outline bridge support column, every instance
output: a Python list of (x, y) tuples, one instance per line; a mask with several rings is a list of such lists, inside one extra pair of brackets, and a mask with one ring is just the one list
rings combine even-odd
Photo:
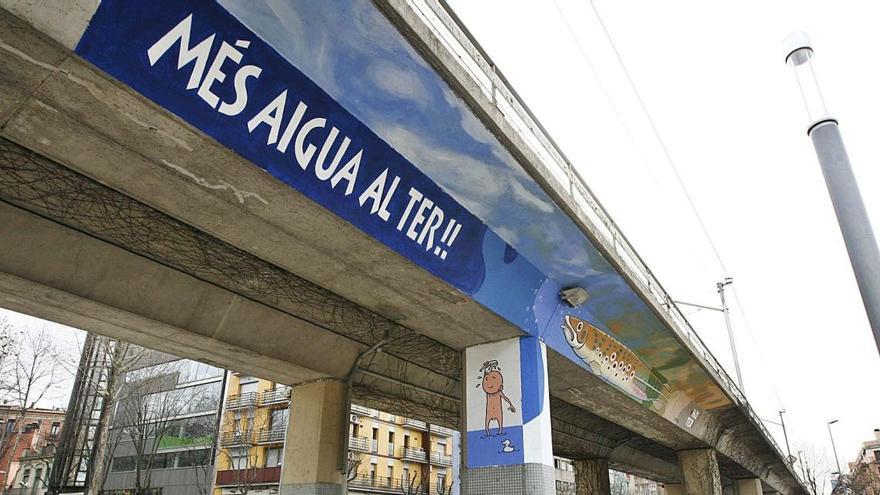
[(344, 495), (347, 489), (343, 472), (346, 456), (347, 421), (349, 408), (347, 385), (340, 380), (326, 379), (293, 386), (291, 396), (291, 406), (281, 479), (281, 492), (285, 495)]
[(608, 461), (605, 459), (591, 459), (587, 460), (577, 460), (574, 462), (575, 472), (576, 495), (610, 495), (610, 479)]
[(677, 452), (684, 479), (685, 493), (689, 495), (722, 495), (722, 488), (719, 467), (714, 449), (697, 449)]
[(748, 479), (738, 479), (734, 481), (736, 488), (736, 495), (764, 495), (762, 484), (760, 480), (761, 479), (752, 478)]
[(665, 484), (662, 492), (659, 493), (662, 495), (685, 495), (685, 491), (684, 484), (678, 483), (669, 483)]
[(461, 492), (470, 495), (503, 495), (511, 493), (542, 495), (555, 495), (556, 491), (553, 463), (546, 356), (546, 346), (536, 337), (520, 337), (494, 343), (475, 346), (464, 350), (463, 395), (463, 439), (464, 469), (462, 473)]

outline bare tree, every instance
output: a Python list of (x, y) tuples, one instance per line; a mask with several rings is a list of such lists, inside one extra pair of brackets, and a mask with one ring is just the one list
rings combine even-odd
[(619, 472), (612, 472), (610, 475), (610, 491), (611, 495), (629, 495), (629, 484), (624, 474)]
[[(135, 472), (135, 485), (133, 489), (135, 495), (149, 495), (152, 490), (152, 470), (165, 468), (170, 459), (168, 454), (158, 452), (172, 440), (176, 447), (180, 440), (174, 429), (180, 427), (179, 417), (191, 412), (193, 408), (212, 399), (207, 391), (194, 392), (193, 388), (168, 388), (170, 381), (176, 382), (179, 362), (172, 362), (130, 371), (128, 377), (135, 373), (128, 383), (121, 385), (120, 397), (117, 403), (113, 428), (119, 441), (125, 441), (131, 444), (132, 455), (129, 460)], [(210, 445), (211, 438), (198, 442)], [(199, 449), (209, 453), (209, 448)], [(137, 373), (142, 369), (144, 373)]]
[(247, 404), (231, 411), (227, 410), (224, 416), (220, 430), (221, 442), (226, 445), (220, 450), (220, 455), (232, 466), (234, 486), (237, 494), (246, 495), (258, 484), (257, 477), (258, 471), (262, 466), (258, 466), (255, 450), (259, 443), (258, 432), (269, 426), (269, 417), (257, 414), (258, 410), (254, 404)]
[(875, 465), (861, 461), (855, 464), (851, 464), (850, 487), (856, 495), (880, 495), (880, 476), (876, 470)]
[(812, 495), (824, 495), (830, 479), (831, 479), (832, 473), (828, 459), (827, 454), (824, 450), (818, 451), (811, 445), (804, 445), (799, 450), (799, 454), (803, 474), (807, 487)]
[[(2, 392), (2, 400), (11, 402), (14, 412), (14, 431), (8, 433), (4, 427), (0, 439), (0, 458), (9, 455), (14, 455), (17, 451), (26, 428), (25, 419), (37, 405), (42, 400), (50, 397), (64, 379), (64, 368), (61, 363), (65, 357), (47, 327), (18, 331), (4, 319), (2, 330), (7, 337), (15, 340), (7, 341), (5, 354), (2, 358), (4, 370), (4, 380)], [(6, 437), (9, 433), (13, 434), (13, 438)]]
[(425, 479), (424, 475), (420, 476), (414, 473), (413, 474), (402, 477), (400, 486), (400, 490), (403, 495), (420, 495), (425, 493), (424, 484), (425, 486)]
[(357, 478), (359, 468), (362, 463), (363, 459), (363, 455), (354, 451), (349, 450), (346, 465), (346, 478), (348, 482), (350, 482)]
[[(86, 490), (87, 495), (98, 495), (106, 480), (110, 460), (115, 446), (110, 444), (109, 434), (111, 414), (119, 401), (125, 398), (121, 382), (124, 375), (133, 369), (140, 362), (147, 351), (139, 346), (107, 337), (98, 337), (97, 350), (99, 354), (98, 362), (104, 372), (94, 375), (98, 383), (90, 384), (92, 389), (96, 391), (101, 400), (101, 406), (95, 434), (95, 448), (93, 457), (90, 461), (90, 468), (89, 485)], [(127, 387), (127, 393), (135, 392), (132, 387)], [(117, 443), (121, 437), (114, 439)]]

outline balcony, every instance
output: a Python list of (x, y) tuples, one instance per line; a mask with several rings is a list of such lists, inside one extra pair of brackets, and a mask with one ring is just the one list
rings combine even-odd
[(260, 399), (260, 406), (270, 406), (274, 405), (285, 406), (289, 404), (291, 388), (284, 386), (286, 387), (275, 388), (262, 392)]
[(257, 392), (247, 392), (247, 393), (236, 395), (231, 395), (227, 398), (225, 406), (227, 410), (242, 409), (242, 408), (255, 407), (257, 403), (258, 396)]
[(225, 432), (221, 432), (219, 438), (221, 446), (249, 445), (254, 443), (254, 432), (250, 431), (229, 431)]
[(286, 428), (261, 428), (257, 434), (257, 442), (261, 444), (272, 443), (282, 443), (285, 441), (286, 433)]
[(280, 480), (281, 466), (268, 468), (253, 468), (234, 470), (227, 470), (217, 471), (216, 486), (251, 486), (257, 484), (277, 484)]
[(403, 426), (411, 428), (426, 431), (428, 427), (426, 422), (412, 419), (408, 418), (403, 418)]
[(386, 491), (390, 493), (401, 493), (403, 483), (401, 479), (394, 478), (363, 475), (359, 475), (348, 482), (349, 487), (379, 491)]
[(354, 413), (366, 416), (375, 416), (375, 412), (371, 409), (360, 405), (352, 404), (351, 407), (351, 412)]
[(425, 452), (422, 448), (404, 447), (400, 447), (400, 457), (405, 460), (423, 463), (427, 462), (427, 457)]
[(430, 428), (431, 433), (434, 433), (440, 435), (449, 437), (453, 436), (456, 432), (452, 429), (436, 425), (431, 425)]
[(371, 452), (370, 443), (370, 439), (363, 437), (357, 437), (349, 436), (349, 449), (351, 450), (363, 452)]
[(431, 454), (431, 464), (436, 465), (442, 466), (451, 467), (453, 463), (453, 457), (440, 452), (432, 451)]

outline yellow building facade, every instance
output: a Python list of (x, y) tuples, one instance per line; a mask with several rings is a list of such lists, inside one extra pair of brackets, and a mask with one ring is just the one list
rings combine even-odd
[[(349, 447), (349, 494), (389, 493), (445, 495), (453, 493), (452, 486), (457, 473), (458, 457), (456, 431), (360, 406), (353, 405), (350, 412)], [(216, 470), (214, 495), (233, 495), (246, 492), (250, 495), (270, 495), (278, 492), (290, 406), (290, 388), (282, 384), (229, 372), (227, 376), (223, 411), (218, 434), (218, 452), (215, 462)]]

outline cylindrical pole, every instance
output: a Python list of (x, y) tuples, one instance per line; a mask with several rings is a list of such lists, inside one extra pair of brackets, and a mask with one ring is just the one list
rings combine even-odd
[(838, 477), (840, 477), (842, 474), (839, 462), (839, 459), (837, 454), (832, 432), (831, 429), (831, 425), (837, 422), (838, 420), (828, 421), (827, 425), (829, 434), (831, 440), (832, 448), (837, 468)]
[(832, 119), (813, 125), (809, 133), (818, 157), (844, 240), (855, 276), (879, 352), (880, 352), (880, 254), (874, 233), (853, 172), (850, 163), (837, 122)]
[(728, 335), (738, 383), (740, 391), (745, 393), (742, 375), (736, 346), (729, 314), (729, 309), (726, 303), (724, 287), (732, 283), (732, 278), (725, 278), (725, 280), (717, 284), (718, 291), (720, 295), (722, 308)]
[(880, 353), (880, 251), (847, 154), (836, 119), (829, 114), (812, 65), (813, 50), (808, 36), (804, 33), (794, 33), (787, 38), (783, 45), (786, 54), (785, 62), (793, 68), (809, 118), (809, 126), (807, 132), (813, 143), (837, 218), (877, 347)]
[(785, 409), (779, 411), (780, 418), (787, 450), (788, 461), (790, 465), (793, 459), (791, 455), (788, 437), (783, 415), (785, 413)]

